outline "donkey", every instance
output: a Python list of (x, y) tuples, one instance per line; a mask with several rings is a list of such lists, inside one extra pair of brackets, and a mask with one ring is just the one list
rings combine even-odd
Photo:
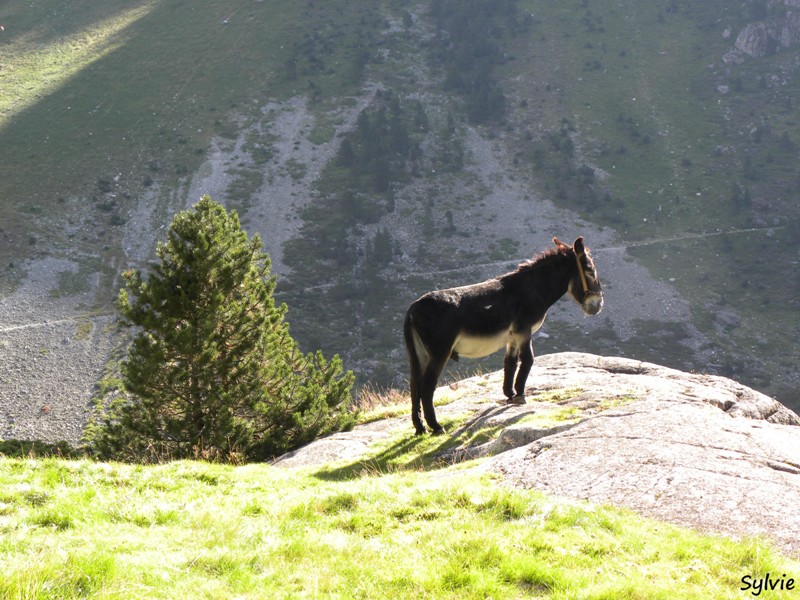
[(505, 345), (503, 393), (513, 403), (524, 403), (525, 385), (534, 360), (531, 336), (542, 326), (548, 309), (568, 291), (587, 315), (596, 315), (603, 308), (603, 292), (593, 263), (582, 237), (578, 237), (572, 247), (553, 237), (555, 247), (522, 264), (514, 271), (477, 284), (429, 292), (410, 305), (404, 323), (404, 338), (410, 362), (410, 385), (412, 404), (412, 421), (418, 435), (426, 433), (420, 414), (420, 408), (433, 434), (446, 433), (435, 417), (433, 398), (438, 379), (448, 359), (458, 360), (459, 356), (475, 358), (487, 356)]

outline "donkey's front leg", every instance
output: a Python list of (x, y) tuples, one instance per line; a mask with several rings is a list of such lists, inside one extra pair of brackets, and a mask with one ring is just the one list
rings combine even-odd
[(512, 400), (521, 404), (525, 404), (525, 390), (526, 382), (534, 361), (534, 356), (532, 340), (529, 337), (524, 344), (521, 344), (519, 354), (519, 365), (514, 386), (515, 394)]

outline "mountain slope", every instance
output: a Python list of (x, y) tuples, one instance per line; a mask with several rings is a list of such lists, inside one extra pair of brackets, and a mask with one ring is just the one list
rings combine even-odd
[[(267, 0), (233, 6), (226, 2), (112, 2), (99, 9), (87, 1), (2, 6), (3, 94), (0, 98), (0, 206), (4, 213), (0, 234), (0, 341), (5, 349), (0, 397), (8, 405), (24, 405), (29, 418), (57, 399), (67, 412), (83, 413), (111, 351), (113, 336), (106, 327), (120, 270), (146, 261), (173, 214), (208, 193), (240, 211), (250, 233), (260, 233), (275, 262), (281, 300), (287, 302), (293, 332), (305, 348), (341, 354), (363, 381), (402, 385), (406, 367), (399, 332), (402, 313), (414, 298), (432, 288), (462, 284), (497, 275), (548, 246), (550, 238), (585, 235), (606, 285), (606, 309), (598, 319), (579, 321), (569, 309), (558, 304), (536, 344), (541, 351), (573, 349), (619, 354), (733, 376), (796, 406), (797, 268), (797, 149), (800, 127), (796, 114), (798, 46), (790, 34), (797, 10), (791, 3), (642, 3), (593, 0), (571, 4), (530, 2), (370, 2), (280, 3)], [(48, 374), (66, 370), (83, 373), (65, 387)], [(86, 351), (84, 367), (68, 360)], [(766, 55), (756, 56), (762, 29)], [(83, 350), (66, 352), (65, 339)]]

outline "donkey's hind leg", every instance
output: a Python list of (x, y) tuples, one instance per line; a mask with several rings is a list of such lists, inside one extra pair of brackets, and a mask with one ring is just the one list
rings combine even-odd
[[(436, 418), (433, 402), (433, 396), (435, 391), (439, 376), (448, 359), (449, 354), (441, 358), (432, 358), (423, 373), (420, 382), (420, 398), (426, 423), (432, 429), (431, 434), (436, 435), (444, 434), (445, 430), (438, 422)], [(416, 432), (420, 433), (419, 428)]]
[(404, 324), (404, 338), (409, 358), (410, 368), (410, 377), (409, 381), (412, 404), (412, 421), (417, 435), (425, 434), (426, 430), (422, 422), (421, 405), (421, 384), (422, 374), (429, 362), (429, 353), (416, 332), (412, 318), (413, 304), (411, 309), (407, 312)]
[(412, 421), (417, 436), (426, 433), (426, 429), (422, 422), (421, 404), (419, 384), (419, 381), (416, 381), (412, 374), (411, 388), (412, 410)]
[(510, 343), (507, 346), (504, 361), (504, 372), (503, 393), (508, 399), (512, 399), (514, 395), (513, 382), (514, 384), (514, 376), (517, 370), (518, 354), (518, 350), (514, 344)]

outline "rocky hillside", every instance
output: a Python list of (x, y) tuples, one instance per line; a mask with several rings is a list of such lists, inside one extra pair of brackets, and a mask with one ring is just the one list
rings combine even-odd
[[(795, 507), (800, 496), (800, 417), (776, 401), (734, 381), (716, 376), (692, 374), (641, 361), (576, 353), (560, 353), (538, 357), (528, 381), (528, 402), (522, 406), (503, 404), (500, 372), (474, 377), (438, 389), (435, 397), (439, 419), (451, 426), (438, 454), (442, 462), (468, 462), (480, 457), (473, 468), (494, 472), (507, 485), (532, 487), (558, 495), (626, 507), (655, 518), (733, 536), (766, 535), (785, 551), (800, 557), (800, 518)], [(335, 434), (281, 458), (274, 464), (288, 468), (327, 465), (334, 469), (357, 463), (366, 450), (383, 443), (387, 454), (414, 433), (408, 415), (359, 426), (353, 432)]]
[[(363, 382), (401, 386), (407, 372), (400, 333), (403, 310), (429, 289), (468, 283), (500, 274), (549, 245), (551, 237), (586, 237), (605, 285), (606, 309), (597, 318), (582, 320), (565, 301), (552, 311), (536, 343), (539, 352), (572, 350), (626, 356), (733, 377), (798, 408), (800, 376), (795, 355), (798, 331), (798, 150), (800, 127), (796, 105), (800, 92), (797, 0), (635, 2), (614, 0), (543, 3), (532, 0), (335, 1), (295, 3), (260, 0), (234, 7), (226, 0), (192, 4), (120, 0), (56, 0), (46, 3), (6, 3), (0, 6), (0, 165), (0, 436), (7, 437), (62, 437), (74, 442), (92, 401), (109, 389), (124, 340), (115, 328), (113, 303), (124, 268), (145, 267), (174, 214), (207, 193), (240, 213), (249, 234), (260, 234), (278, 275), (278, 294), (302, 349), (338, 353)], [(500, 366), (492, 357), (479, 368)]]

